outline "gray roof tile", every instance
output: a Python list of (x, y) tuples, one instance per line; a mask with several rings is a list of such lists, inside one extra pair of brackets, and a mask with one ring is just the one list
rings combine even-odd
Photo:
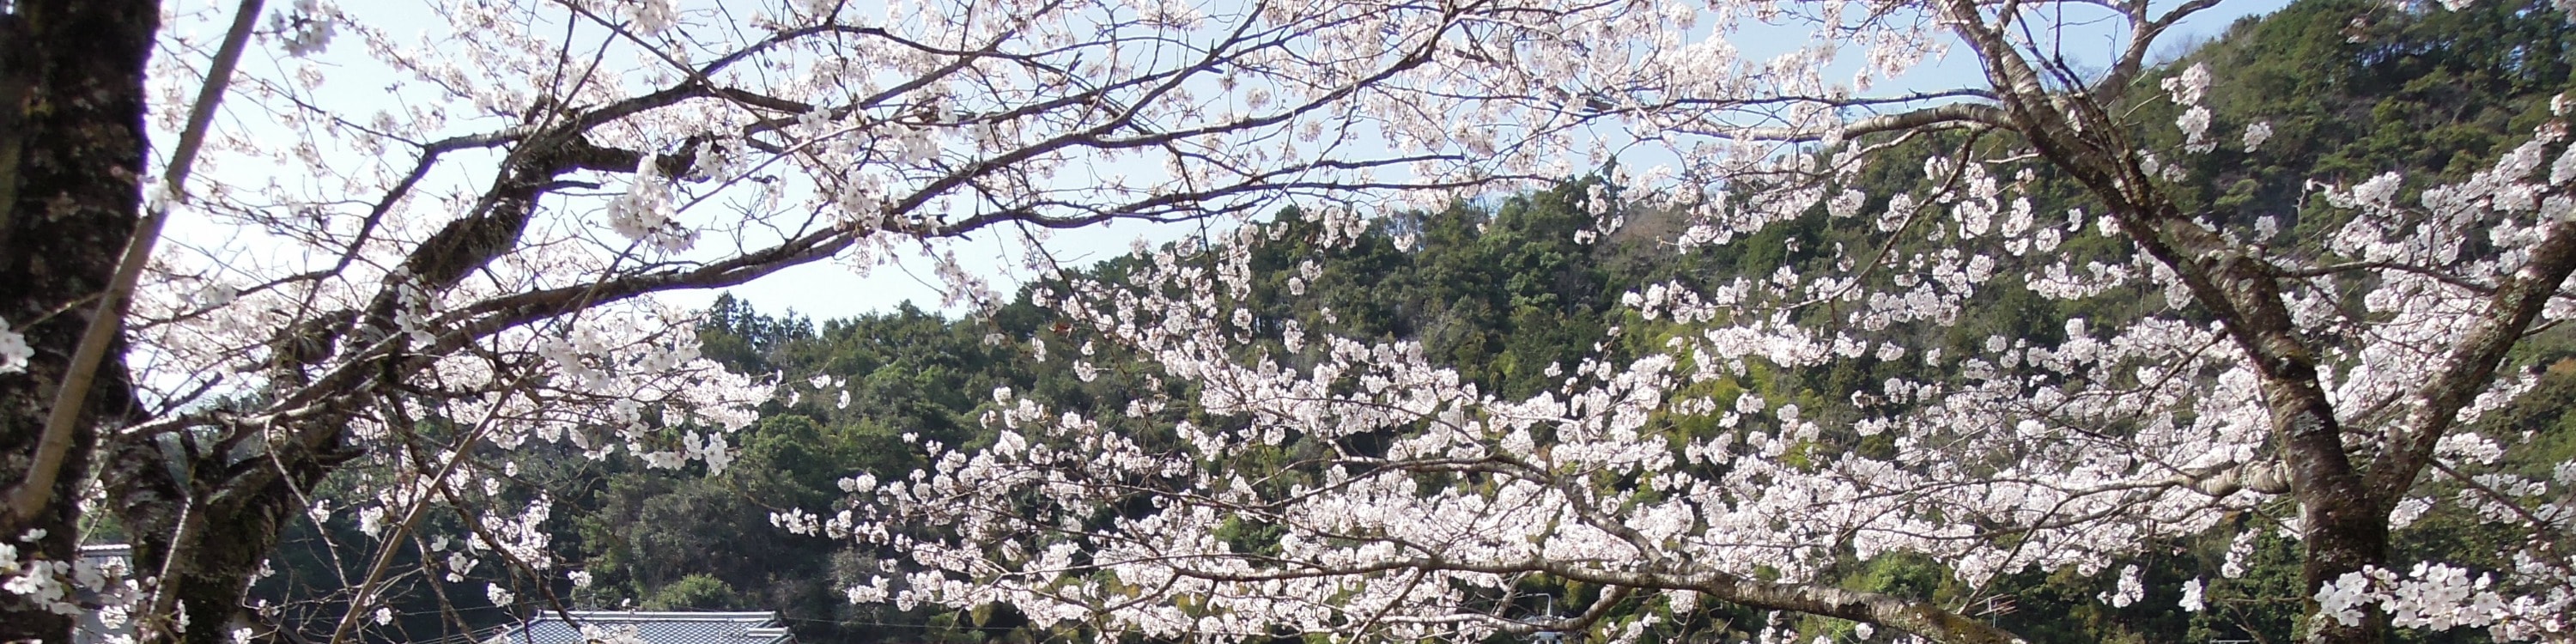
[(617, 632), (631, 627), (645, 644), (787, 644), (793, 641), (774, 612), (672, 612), (570, 611), (571, 622), (563, 621), (565, 615), (549, 611), (539, 614), (526, 623), (503, 634), (503, 644), (583, 644), (587, 642), (581, 627), (588, 626)]

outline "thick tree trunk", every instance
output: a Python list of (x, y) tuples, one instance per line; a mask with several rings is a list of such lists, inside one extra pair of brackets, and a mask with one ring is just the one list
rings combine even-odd
[[(220, 644), (232, 642), (232, 630), (250, 626), (255, 634), (268, 635), (263, 618), (250, 612), (243, 600), (259, 569), (276, 548), (284, 525), (298, 516), (305, 505), (296, 490), (311, 490), (342, 458), (286, 446), (274, 455), (257, 455), (244, 462), (220, 453), (186, 459), (175, 472), (170, 458), (153, 443), (127, 442), (106, 456), (102, 469), (118, 519), (134, 537), (134, 564), (141, 575), (169, 575), (170, 601), (159, 608), (185, 611), (189, 628), (181, 632), (152, 624), (136, 630), (138, 644), (181, 642)], [(316, 424), (336, 425), (338, 421), (324, 420)], [(339, 444), (335, 431), (330, 444)]]
[[(2385, 567), (2389, 553), (2390, 531), (2385, 506), (2368, 493), (2344, 451), (2340, 428), (2311, 378), (2293, 382), (2274, 380), (2265, 385), (2278, 433), (2283, 439), (2283, 456), (2290, 469), (2293, 495), (2299, 503), (2306, 551), (2302, 566), (2303, 593), (2311, 595), (2324, 584), (2368, 567)], [(2304, 612), (2310, 617), (2303, 640), (2311, 644), (2375, 644), (2385, 641), (2389, 615), (2374, 605), (2364, 608), (2361, 623), (2348, 625), (2317, 612), (2315, 601), (2309, 599)]]
[[(107, 288), (122, 249), (139, 218), (144, 152), (145, 69), (160, 15), (157, 2), (146, 0), (16, 0), (0, 18), (0, 313), (36, 352), (25, 373), (0, 375), (0, 479), (13, 486), (26, 480), (50, 403), (95, 307), (94, 298)], [(49, 502), (31, 517), (0, 509), (0, 536), (13, 542), (30, 530), (45, 530), (44, 538), (16, 544), (30, 555), (60, 562), (77, 558), (79, 486), (92, 462), (100, 426), (125, 418), (134, 403), (118, 346), (100, 372)], [(72, 621), (9, 593), (0, 593), (0, 641), (67, 641)]]

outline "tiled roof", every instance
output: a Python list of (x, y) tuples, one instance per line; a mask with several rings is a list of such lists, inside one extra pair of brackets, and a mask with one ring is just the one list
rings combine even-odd
[[(630, 628), (645, 644), (786, 644), (793, 641), (774, 612), (671, 612), (573, 611), (563, 614), (547, 611), (539, 614), (523, 625), (504, 634), (500, 644), (584, 644), (589, 641), (581, 627), (588, 626), (614, 633)], [(566, 614), (572, 619), (568, 624), (563, 618)]]

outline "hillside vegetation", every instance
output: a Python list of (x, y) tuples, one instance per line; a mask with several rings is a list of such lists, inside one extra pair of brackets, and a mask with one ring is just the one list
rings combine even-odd
[[(1033, 629), (1006, 608), (953, 612), (848, 602), (843, 589), (886, 570), (886, 555), (779, 528), (776, 513), (792, 508), (831, 512), (847, 477), (901, 478), (926, 464), (907, 436), (971, 448), (992, 442), (992, 392), (999, 387), (1100, 419), (1112, 429), (1168, 442), (1171, 422), (1237, 423), (1151, 402), (1194, 400), (1193, 392), (1128, 365), (1120, 350), (1041, 304), (1066, 295), (1060, 283), (1039, 283), (998, 309), (955, 320), (911, 307), (852, 319), (818, 321), (719, 299), (703, 327), (704, 353), (743, 374), (776, 374), (785, 391), (741, 439), (739, 456), (724, 472), (649, 470), (618, 459), (561, 458), (521, 469), (579, 512), (558, 512), (553, 546), (589, 563), (590, 587), (560, 589), (572, 607), (783, 610), (803, 642), (1091, 641), (1098, 633)], [(1592, 230), (1597, 209), (1629, 208), (1607, 177), (1579, 177), (1547, 191), (1431, 212), (1384, 213), (1357, 243), (1318, 250), (1322, 224), (1292, 209), (1248, 234), (1210, 243), (1255, 243), (1256, 327), (1272, 334), (1263, 357), (1292, 364), (1323, 349), (1289, 345), (1281, 329), (1300, 328), (1349, 337), (1410, 340), (1484, 390), (1509, 398), (1536, 393), (1586, 355), (1632, 355), (1659, 346), (1679, 327), (1621, 305), (1623, 297), (1670, 281), (1710, 288), (1792, 267), (1908, 256), (1928, 249), (1874, 247), (1876, 220), (1814, 213), (1750, 237), (1684, 251), (1670, 243), (1687, 225), (1670, 213), (1638, 208), (1605, 236)], [(2207, 65), (2216, 133), (2268, 121), (2273, 137), (2255, 153), (2229, 143), (2185, 161), (2191, 204), (2240, 216), (2207, 225), (2292, 246), (2341, 226), (2304, 180), (2408, 171), (2414, 187), (2480, 170), (2548, 114), (2548, 98), (2576, 83), (2576, 27), (2543, 0), (2480, 3), (2462, 11), (2428, 11), (2365, 0), (2302, 0), (2271, 16), (2242, 21), (2139, 82), (2147, 86), (2193, 65)], [(2267, 529), (2255, 540), (2179, 540), (2138, 561), (2145, 596), (2117, 607), (2100, 595), (2117, 569), (2028, 571), (1980, 588), (1962, 587), (1934, 560), (1887, 558), (1847, 565), (1848, 585), (1933, 597), (2043, 642), (2291, 641), (2299, 626), (2298, 542)], [(2044, 343), (2065, 339), (2054, 319), (2134, 319), (2163, 293), (2116, 291), (2071, 300), (2039, 297), (2022, 276), (2004, 275), (1958, 320), (1892, 325), (1873, 334), (1916, 351), (1975, 347), (1997, 336)], [(1939, 361), (1890, 356), (1807, 373), (1751, 372), (1677, 395), (1729, 398), (1740, 392), (1800, 405), (1828, 426), (1815, 449), (1887, 449), (1833, 422), (1856, 420), (1847, 403), (1892, 377), (1938, 378)], [(2537, 390), (2477, 430), (2516, 447), (2499, 467), (2539, 476), (2576, 455), (2576, 429), (2562, 411), (2576, 405), (2576, 346), (2554, 330), (2518, 357), (2521, 367), (2547, 370)], [(2055, 246), (2010, 249), (2118, 266), (2132, 251), (2069, 211), (2086, 209), (2078, 188), (2054, 176), (2027, 176), (2042, 224), (2063, 229)], [(2471, 517), (2435, 512), (2417, 519), (2399, 548), (2470, 565), (2501, 567), (2497, 535)], [(1737, 641), (1764, 626), (1762, 613), (1709, 604), (1690, 614), (1660, 616), (1647, 641)], [(1860, 178), (1868, 195), (1898, 194), (1922, 180), (1921, 155), (1980, 143), (1972, 135), (1922, 136)], [(501, 621), (497, 612), (419, 607), (404, 623), (424, 634)], [(308, 548), (290, 556), (289, 577), (329, 575), (332, 563)], [(2401, 632), (2402, 641), (2484, 642), (2481, 631)], [(2207, 578), (2203, 612), (2179, 610), (2185, 581)], [(1082, 270), (1084, 276), (1115, 278), (1142, 260), (1128, 256)], [(1538, 579), (1531, 588), (1574, 601), (1595, 589)], [(1282, 463), (1316, 447), (1284, 435), (1274, 447)], [(2171, 103), (2146, 102), (2137, 122), (2170, 123)], [(1806, 640), (1844, 628), (1820, 619), (1798, 626)], [(1692, 433), (1731, 431), (1711, 418), (1688, 418)], [(2246, 515), (2234, 525), (2277, 525), (2277, 516)], [(479, 591), (456, 591), (456, 606), (479, 605)], [(2138, 136), (2179, 140), (2170, 127)]]

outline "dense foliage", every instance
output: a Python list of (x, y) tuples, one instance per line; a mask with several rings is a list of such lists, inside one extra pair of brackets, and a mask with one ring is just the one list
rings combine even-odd
[[(155, 25), (156, 2), (0, 2), (0, 471), (10, 482), (0, 521), (0, 640), (59, 638), (83, 612), (153, 643), (475, 638), (544, 610), (781, 610), (807, 642), (1251, 642), (1760, 641), (2459, 642), (2576, 639), (2576, 435), (2562, 412), (2576, 402), (2576, 132), (2576, 25), (2564, 0), (2428, 3), (2304, 0), (2151, 65), (2170, 28), (2214, 3), (1899, 1), (1813, 3), (1510, 0), (1272, 3), (777, 0), (756, 13), (654, 0), (434, 3), (446, 30), (417, 47), (331, 3), (243, 4), (221, 44)], [(863, 268), (916, 248), (933, 261), (961, 319), (913, 308), (821, 322), (724, 299), (703, 313), (671, 309), (655, 292), (725, 286), (827, 258)], [(1046, 267), (1046, 231), (1122, 219), (1214, 222), (1200, 236), (1081, 268)], [(963, 268), (943, 241), (972, 235), (1024, 241), (1042, 278), (1006, 297)], [(1986, 74), (1969, 88), (1871, 95), (1945, 47), (1966, 52)], [(397, 111), (340, 96), (328, 68), (384, 70)], [(1725, 40), (1745, 28), (1809, 28), (1810, 41), (1760, 61)], [(2063, 55), (2079, 24), (2112, 24), (2130, 39), (2100, 65)], [(161, 219), (186, 205), (217, 231), (154, 254)], [(278, 167), (268, 185), (187, 175), (200, 142), (214, 165)], [(133, 566), (91, 567), (73, 545), (114, 538), (133, 543)], [(115, 56), (60, 56), (81, 29), (119, 34)], [(231, 75), (254, 34), (282, 63)], [(169, 160), (144, 151), (148, 128), (182, 132)], [(224, 98), (278, 119), (213, 118)], [(164, 104), (201, 79), (205, 99), (185, 112)]]
[[(900, 478), (925, 464), (910, 438), (980, 449), (995, 440), (995, 387), (1101, 418), (1118, 430), (1176, 440), (1155, 423), (1122, 421), (1121, 407), (1135, 400), (1190, 398), (1191, 392), (1124, 367), (1123, 350), (1036, 304), (1059, 289), (1039, 283), (1008, 305), (955, 321), (912, 309), (825, 323), (763, 314), (727, 297), (703, 325), (705, 354), (744, 374), (778, 374), (789, 394), (765, 407), (735, 466), (716, 476), (582, 464), (565, 547), (591, 562), (597, 585), (570, 595), (576, 604), (785, 610), (807, 641), (1038, 641), (1096, 636), (1082, 630), (1030, 629), (1007, 606), (957, 612), (845, 602), (842, 590), (886, 570), (879, 554), (776, 528), (782, 509), (832, 507), (844, 477)], [(1793, 267), (1920, 252), (1922, 248), (1870, 248), (1872, 221), (1811, 215), (1726, 244), (1685, 251), (1669, 243), (1688, 223), (1670, 211), (1636, 207), (1619, 229), (1597, 235), (1600, 208), (1628, 208), (1607, 179), (1589, 179), (1514, 198), (1387, 216), (1352, 244), (1317, 246), (1320, 223), (1292, 210), (1262, 228), (1251, 264), (1260, 297), (1246, 303), (1282, 361), (1315, 352), (1280, 346), (1283, 324), (1359, 339), (1418, 340), (1431, 360), (1504, 397), (1530, 396), (1584, 356), (1635, 352), (1594, 345), (1613, 327), (1631, 348), (1650, 349), (1686, 327), (1619, 306), (1621, 296), (1669, 281), (1713, 285)], [(2416, 10), (2348, 0), (2306, 0), (2264, 19), (2247, 19), (2138, 82), (2147, 84), (2205, 63), (2217, 123), (2270, 122), (2272, 142), (2253, 152), (2232, 146), (2187, 161), (2193, 200), (2244, 219), (2209, 222), (2225, 228), (2279, 230), (2283, 246), (2336, 229), (2338, 212), (2310, 199), (2304, 178), (2362, 178), (2393, 169), (2458, 180), (2490, 163), (2547, 113), (2541, 106), (2570, 83), (2576, 31), (2543, 4), (2486, 3), (2461, 12)], [(1927, 596), (2041, 641), (2289, 641), (2299, 629), (2298, 542), (2264, 526), (2249, 540), (2182, 538), (2130, 563), (2144, 595), (2114, 604), (2103, 591), (2124, 566), (2027, 572), (1971, 588), (1952, 579), (1937, 561), (1909, 557), (1849, 564), (1842, 574), (1852, 586)], [(1956, 320), (1894, 327), (1875, 338), (1922, 350), (1967, 352), (1992, 335), (2052, 344), (2066, 338), (2050, 321), (2076, 317), (2111, 323), (2144, 315), (2151, 292), (2124, 290), (2065, 301), (2000, 287)], [(2536, 390), (2477, 429), (2515, 447), (2495, 468), (2543, 477), (2576, 454), (2576, 431), (2559, 411), (2576, 402), (2575, 352), (2554, 331), (2516, 355), (2516, 366), (2547, 369)], [(1733, 397), (1738, 389), (1831, 415), (1835, 400), (1873, 393), (1890, 376), (1929, 377), (1921, 363), (1890, 360), (1815, 371), (1750, 374), (1675, 394)], [(2425, 515), (2400, 549), (2494, 569), (2517, 535), (2447, 511)], [(1661, 617), (1648, 640), (1726, 641), (1764, 631), (1766, 614), (1722, 605)], [(1921, 179), (1919, 158), (1974, 140), (1951, 134), (1908, 143), (1909, 152), (1876, 162), (1855, 181), (1872, 195), (1900, 192)], [(2087, 227), (2068, 231), (2054, 251), (2074, 262), (2126, 263), (2128, 249)], [(2086, 207), (2080, 188), (2047, 176), (2027, 178), (2042, 210)], [(1598, 587), (1536, 577), (1525, 590), (1561, 598), (1559, 610), (1588, 603)], [(1075, 276), (1115, 280), (1148, 259), (1125, 256)], [(1800, 640), (1850, 631), (1843, 621), (1793, 622)], [(2482, 632), (2409, 633), (2409, 641), (2482, 641)], [(2228, 523), (2277, 527), (2278, 506)], [(2195, 612), (2180, 610), (2185, 583), (2201, 580)], [(2171, 120), (2171, 105), (2150, 104), (2144, 122)], [(1869, 439), (1839, 431), (1822, 438), (1869, 448)], [(1693, 433), (1724, 431), (1704, 417)]]

